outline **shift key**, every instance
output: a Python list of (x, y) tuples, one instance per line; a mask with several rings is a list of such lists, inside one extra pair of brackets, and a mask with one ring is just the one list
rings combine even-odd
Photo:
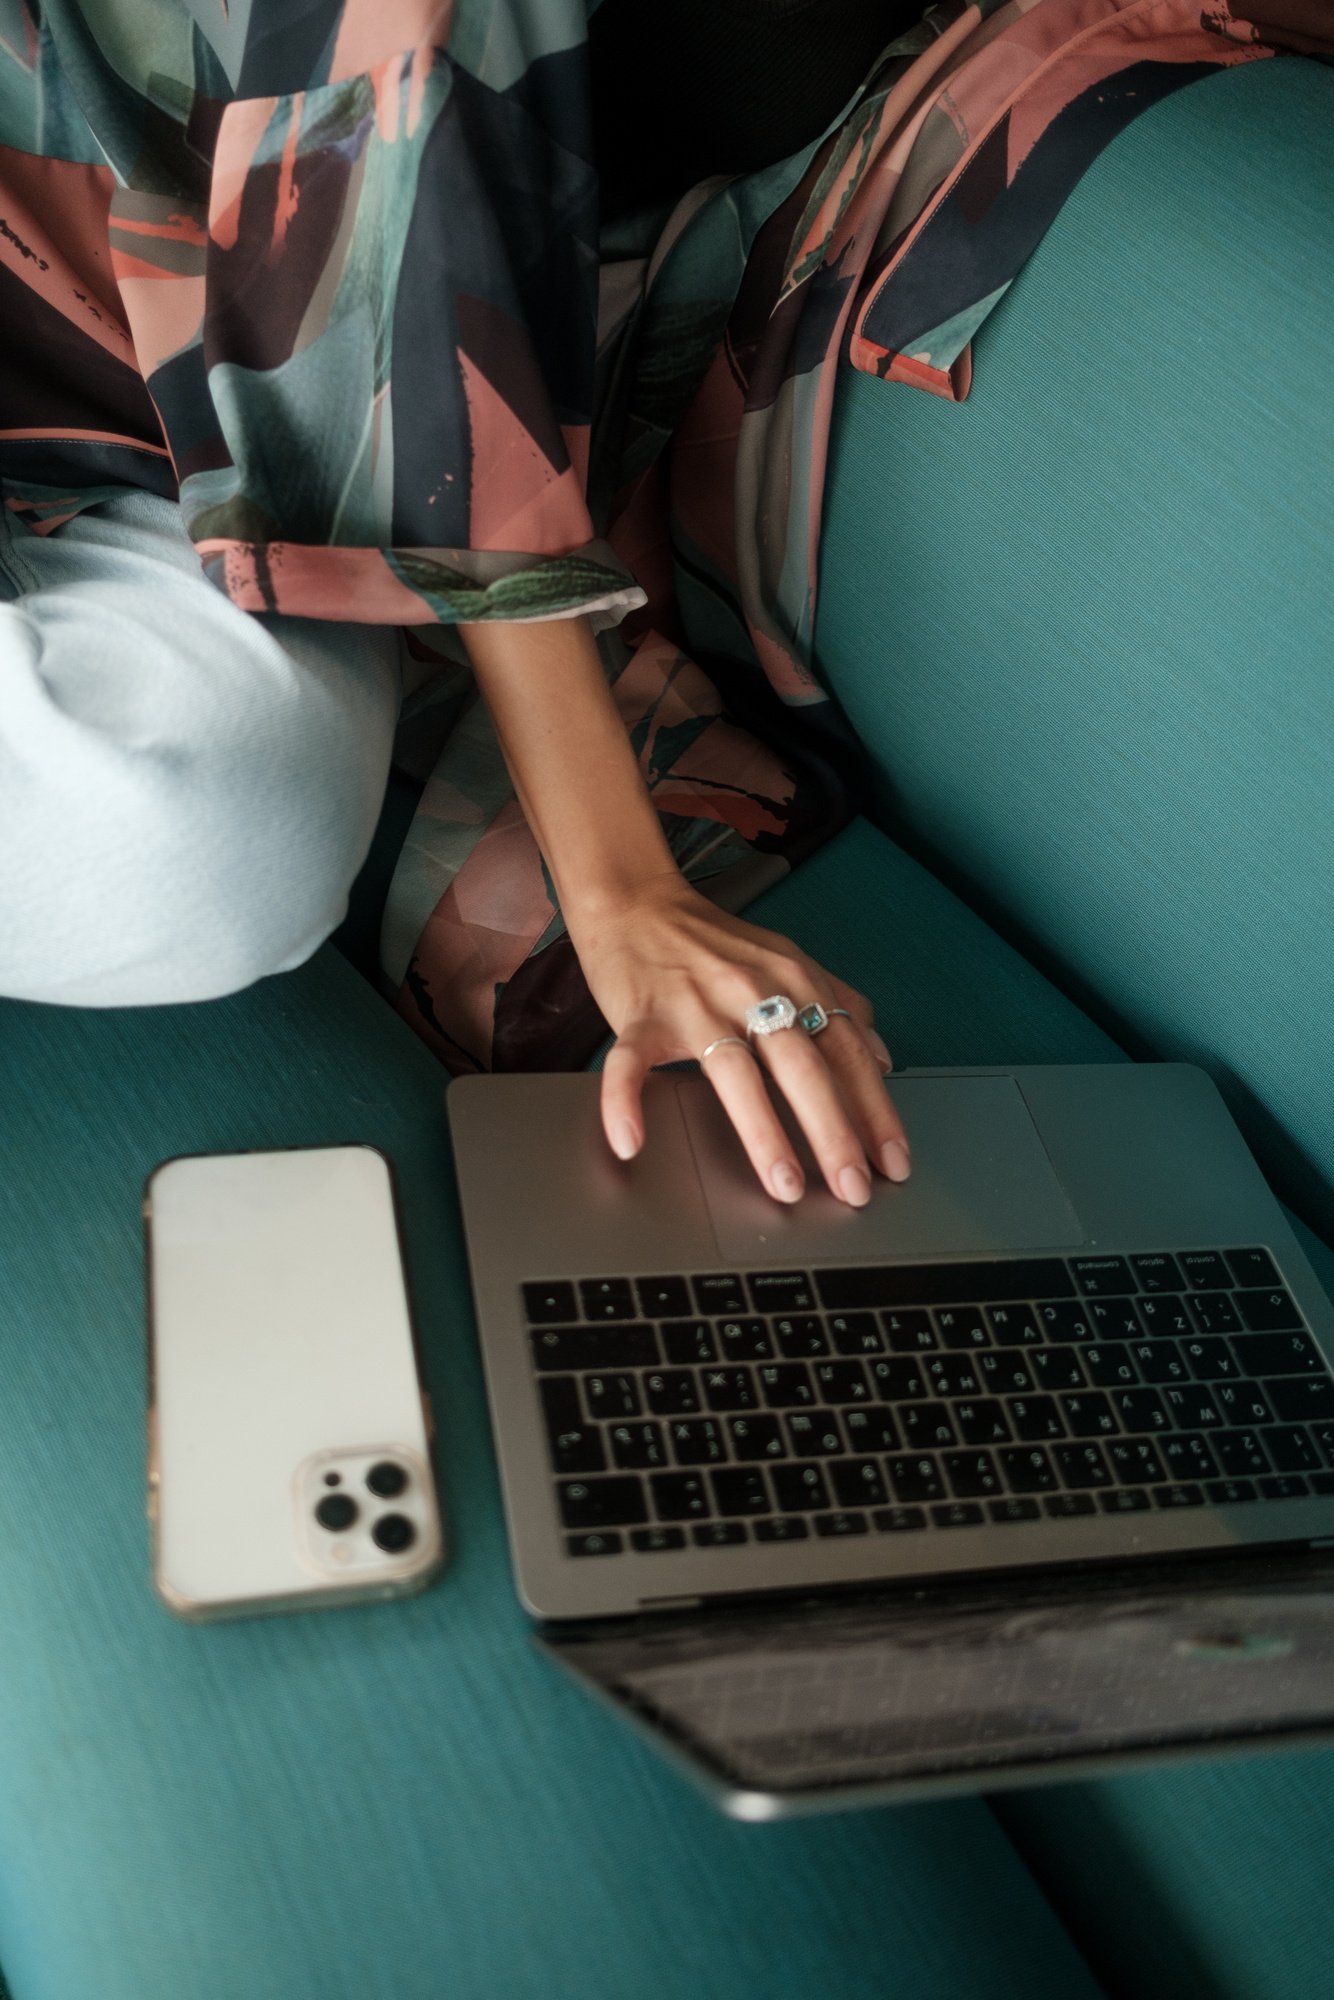
[(1326, 1363), (1308, 1334), (1294, 1331), (1238, 1335), (1231, 1338), (1232, 1349), (1245, 1373), (1252, 1377), (1322, 1374), (1329, 1372)]
[(580, 1479), (557, 1481), (562, 1521), (566, 1528), (579, 1529), (644, 1524), (649, 1518), (642, 1482), (637, 1476)]

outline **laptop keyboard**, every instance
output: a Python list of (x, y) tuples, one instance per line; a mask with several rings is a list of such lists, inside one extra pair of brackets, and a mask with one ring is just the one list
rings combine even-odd
[(1265, 1248), (1244, 1248), (919, 1265), (533, 1282), (521, 1287), (567, 1553), (582, 1556), (899, 1533), (1334, 1494), (1334, 1379)]

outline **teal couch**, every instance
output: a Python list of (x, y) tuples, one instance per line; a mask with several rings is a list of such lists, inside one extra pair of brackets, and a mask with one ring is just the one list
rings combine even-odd
[[(335, 949), (298, 972), (212, 1006), (97, 1014), (0, 1004), (0, 1954), (15, 2000), (1053, 2000), (1315, 2000), (1334, 1991), (1334, 1753), (1209, 1763), (1104, 1782), (775, 1826), (729, 1824), (535, 1653), (510, 1585), (443, 1120), (440, 1069)], [(1334, 679), (1329, 670), (1333, 213), (1311, 190), (1334, 185), (1334, 73), (1297, 61), (1243, 68), (1148, 112), (1095, 166), (978, 341), (974, 397), (961, 408), (850, 375), (842, 383), (826, 528), (819, 659), (876, 762), (875, 807), (755, 910), (872, 994), (899, 1065), (1193, 1058), (1213, 1071), (1334, 1290), (1334, 1105), (1328, 1010), (1334, 940)], [(176, 1151), (347, 1140), (379, 1143), (397, 1159), (454, 1559), (439, 1585), (413, 1603), (197, 1629), (172, 1622), (150, 1595), (144, 1518), (140, 1184), (153, 1161)]]

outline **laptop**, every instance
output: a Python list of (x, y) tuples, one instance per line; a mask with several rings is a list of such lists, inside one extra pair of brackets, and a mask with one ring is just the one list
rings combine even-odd
[(446, 1096), (516, 1584), (547, 1651), (737, 1815), (751, 1819), (1077, 1776), (1155, 1758), (1334, 1736), (1334, 1310), (1207, 1074), (1186, 1064), (904, 1070), (888, 1085), (912, 1142), (914, 1174), (854, 1211), (829, 1197), (786, 1111), (810, 1189), (791, 1209), (764, 1194), (708, 1081), (696, 1070), (655, 1071), (645, 1088), (646, 1145), (632, 1163), (615, 1160), (602, 1137), (595, 1074), (458, 1078)]

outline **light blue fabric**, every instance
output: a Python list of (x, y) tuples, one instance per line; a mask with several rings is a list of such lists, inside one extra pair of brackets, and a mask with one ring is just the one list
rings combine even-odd
[(820, 666), (877, 760), (879, 816), (1136, 1052), (1201, 1061), (1219, 1083), (1271, 1176), (1326, 1237), (1334, 1236), (1334, 1070), (1329, 1061), (1334, 963), (1334, 394), (1334, 70), (1296, 58), (1253, 63), (1190, 87), (1140, 116), (1092, 166), (976, 343), (973, 394), (962, 406), (846, 372), (840, 385), (825, 522), (817, 635)]
[(342, 918), (350, 882), (367, 851), (383, 794), (398, 700), (397, 645), (388, 630), (246, 615), (206, 581), (175, 504), (132, 491), (42, 537), (0, 511), (0, 995), (96, 1006), (205, 1000), (303, 962)]

